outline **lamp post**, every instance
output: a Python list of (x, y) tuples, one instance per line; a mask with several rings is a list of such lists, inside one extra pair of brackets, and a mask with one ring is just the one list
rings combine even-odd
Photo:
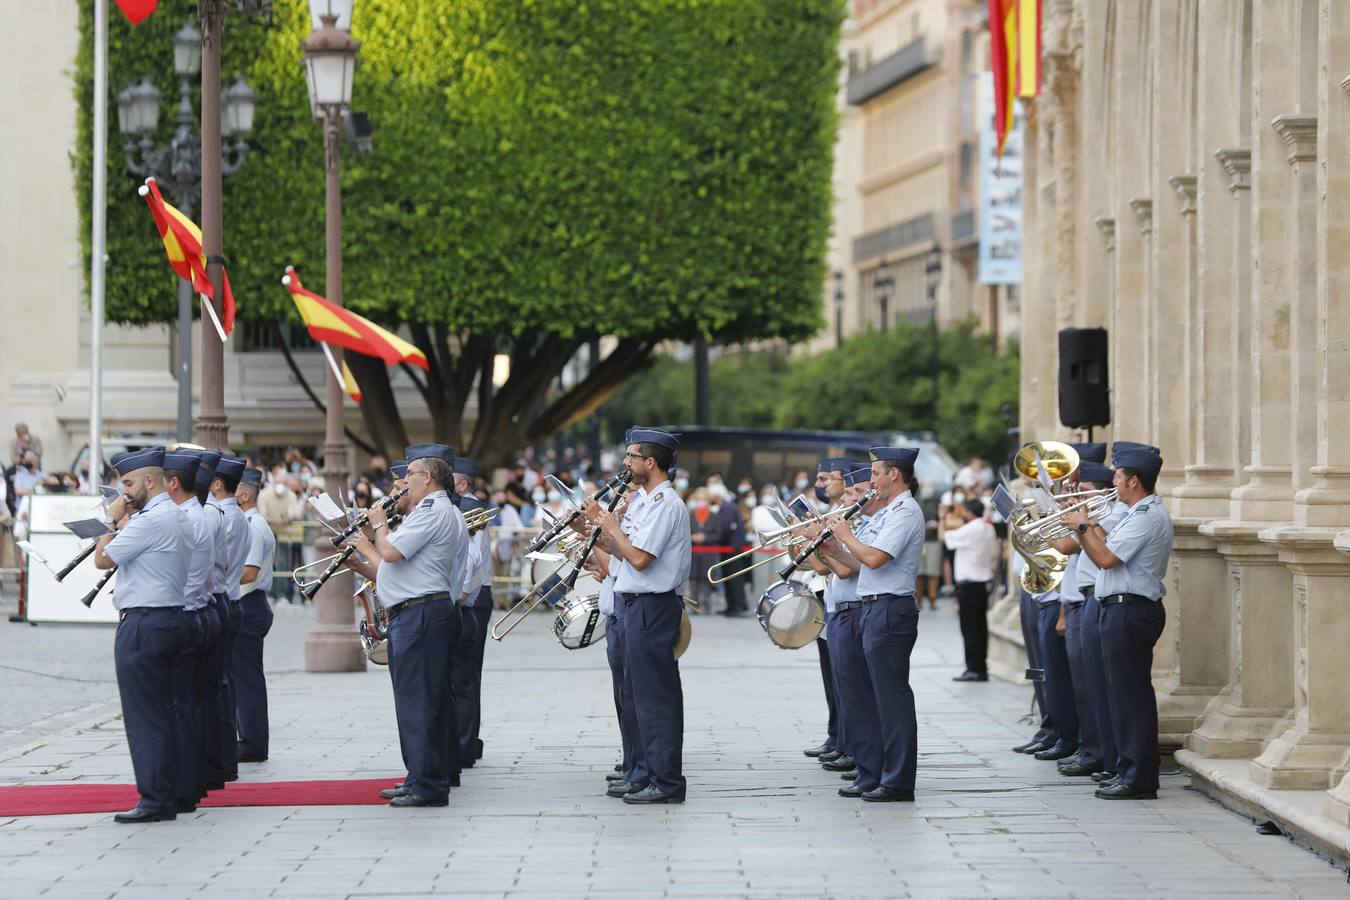
[(939, 430), (940, 362), (940, 339), (937, 294), (941, 279), (942, 265), (942, 248), (935, 242), (927, 253), (925, 263), (927, 298), (931, 313), (931, 335), (932, 339), (931, 352), (932, 389), (931, 428), (936, 440)]
[[(201, 86), (201, 213), (202, 244), (207, 263), (207, 275), (213, 286), (213, 304), (219, 316), (222, 311), (223, 292), (222, 137), (222, 102), (228, 100), (221, 91), (221, 45), (228, 3), (224, 0), (198, 0), (197, 5), (202, 25), (200, 58)], [(201, 328), (202, 345), (200, 406), (195, 426), (195, 442), (208, 449), (226, 450), (229, 426), (224, 407), (224, 344), (213, 328)], [(260, 18), (270, 22), (273, 0), (236, 0), (235, 5), (246, 18)]]
[(843, 307), (845, 298), (844, 291), (844, 271), (836, 270), (833, 275), (835, 289), (834, 293), (835, 315), (836, 347), (842, 346), (843, 338)]
[(894, 277), (890, 274), (887, 261), (883, 258), (876, 271), (873, 281), (873, 290), (877, 298), (880, 309), (880, 329), (883, 333), (888, 330), (889, 320), (889, 303), (894, 285)]
[[(155, 147), (152, 137), (158, 125), (162, 95), (147, 76), (122, 91), (117, 98), (119, 130), (124, 138), (124, 151), (128, 169), (138, 177), (153, 176), (183, 213), (192, 218), (201, 189), (203, 146), (195, 125), (196, 119), (192, 104), (192, 79), (201, 72), (202, 34), (189, 22), (173, 36), (173, 67), (179, 79), (179, 102), (174, 118), (174, 132), (168, 146)], [(241, 168), (247, 152), (246, 136), (251, 133), (257, 97), (241, 76), (223, 97), (220, 130), (224, 144), (221, 149), (221, 172), (227, 176)], [(175, 276), (178, 288), (178, 392), (177, 439), (187, 442), (192, 436), (191, 405), (192, 401), (191, 334), (193, 293), (191, 285)]]
[[(353, 0), (310, 0), (309, 4), (314, 30), (302, 46), (309, 98), (315, 118), (321, 122), (325, 153), (326, 245), (326, 298), (342, 306), (342, 237), (340, 163), (343, 112), (350, 107), (354, 71), (359, 45), (350, 35)], [(355, 632), (350, 573), (343, 577), (330, 579), (316, 596), (317, 623), (306, 640), (306, 671), (353, 671), (365, 669), (365, 657)], [(326, 374), (326, 422), (323, 472), (327, 489), (345, 509), (348, 465), (343, 425), (343, 387), (331, 370)], [(341, 349), (332, 348), (340, 366)]]

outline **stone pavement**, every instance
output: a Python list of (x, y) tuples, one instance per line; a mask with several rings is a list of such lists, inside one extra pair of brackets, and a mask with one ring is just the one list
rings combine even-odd
[[(799, 897), (1348, 897), (1346, 874), (1281, 837), (1260, 837), (1251, 822), (1186, 789), (1181, 775), (1167, 775), (1158, 802), (1110, 803), (1093, 799), (1090, 785), (1007, 749), (1025, 736), (1029, 689), (1004, 683), (953, 684), (960, 652), (955, 613), (948, 607), (923, 614), (913, 674), (922, 729), (917, 803), (869, 805), (836, 797), (839, 781), (800, 754), (821, 737), (824, 710), (815, 652), (775, 650), (752, 620), (696, 617), (693, 644), (682, 665), (686, 696), (688, 802), (682, 806), (635, 808), (603, 796), (604, 780), (618, 753), (603, 649), (567, 652), (554, 642), (547, 619), (537, 614), (502, 644), (490, 643), (485, 688), (485, 757), (443, 809), (395, 811), (382, 806), (211, 809), (153, 826), (118, 826), (106, 814), (0, 819), (0, 897), (370, 897), (440, 895), (500, 897), (656, 896)], [(399, 761), (387, 672), (374, 668), (366, 673), (339, 675), (278, 674), (272, 678), (272, 760), (245, 770), (245, 780), (398, 776)], [(0, 754), (0, 783), (132, 780), (123, 734), (114, 708)], [(37, 666), (21, 644), (11, 647), (11, 663)], [(277, 635), (288, 643), (302, 640), (303, 628), (285, 627)], [(273, 645), (269, 651), (281, 658), (296, 648)]]

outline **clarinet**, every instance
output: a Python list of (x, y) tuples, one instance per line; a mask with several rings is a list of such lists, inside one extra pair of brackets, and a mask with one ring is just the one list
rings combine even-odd
[[(585, 548), (582, 554), (567, 578), (562, 581), (563, 590), (560, 599), (572, 591), (579, 576), (599, 540), (601, 533), (601, 528), (597, 526), (592, 531)], [(626, 478), (617, 486), (606, 510), (612, 513), (622, 501), (625, 494), (629, 487), (629, 482)], [(630, 478), (632, 474), (625, 472)]]
[(96, 597), (112, 578), (117, 571), (117, 567), (107, 570), (100, 580), (96, 584), (80, 601), (87, 607), (91, 607), (93, 602)]
[[(559, 519), (530, 543), (526, 550), (526, 554), (538, 552), (558, 538), (581, 514), (579, 507)], [(600, 487), (592, 498), (598, 502), (604, 499), (612, 490), (621, 489), (619, 496), (622, 496), (622, 491), (627, 489), (632, 476), (630, 471), (624, 470)], [(615, 506), (611, 505), (611, 512)]]
[(72, 560), (68, 564), (55, 574), (55, 578), (58, 583), (63, 581), (69, 574), (94, 552), (97, 546), (97, 540), (85, 548)]
[[(791, 560), (790, 564), (779, 572), (779, 578), (784, 581), (833, 535), (828, 528), (810, 542)], [(841, 514), (844, 521), (848, 521), (862, 511), (876, 496), (877, 490), (873, 487), (860, 499)]]
[[(341, 546), (343, 542), (368, 524), (368, 513), (362, 512), (343, 532), (330, 538), (335, 548)], [(395, 491), (374, 504), (387, 512), (393, 509), (395, 504), (408, 492), (406, 488), (401, 490)]]
[[(338, 573), (346, 562), (355, 552), (355, 546), (347, 546), (319, 576), (315, 582), (300, 588), (300, 592), (307, 599), (312, 600), (322, 586), (332, 577)], [(403, 519), (402, 515), (396, 514), (388, 519), (387, 526), (392, 529), (398, 526)]]

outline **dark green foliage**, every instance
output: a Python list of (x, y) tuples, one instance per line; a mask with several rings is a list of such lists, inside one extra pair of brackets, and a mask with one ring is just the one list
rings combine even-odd
[[(790, 366), (788, 358), (780, 352), (765, 351), (729, 354), (713, 361), (710, 367), (710, 415), (715, 424), (774, 428), (783, 398), (784, 382)], [(602, 416), (607, 438), (617, 439), (632, 423), (691, 423), (695, 421), (694, 400), (694, 370), (692, 362), (678, 362), (669, 357), (659, 357), (647, 371), (631, 379), (603, 408)]]

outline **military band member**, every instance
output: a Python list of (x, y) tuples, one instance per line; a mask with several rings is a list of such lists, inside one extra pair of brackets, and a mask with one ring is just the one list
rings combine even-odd
[(918, 488), (912, 467), (919, 451), (913, 448), (875, 447), (868, 453), (872, 461), (871, 487), (877, 490), (876, 510), (855, 536), (848, 521), (835, 521), (831, 532), (862, 565), (856, 589), (860, 606), (861, 640), (868, 684), (850, 684), (848, 689), (871, 693), (871, 704), (859, 702), (855, 718), (849, 710), (849, 738), (859, 773), (857, 782), (841, 790), (841, 794), (874, 802), (913, 801), (917, 762), (917, 724), (914, 695), (909, 683), (909, 659), (917, 638), (918, 610), (913, 592), (924, 545), (925, 519), (913, 492)]
[[(472, 605), (477, 601), (482, 577), (482, 566), (487, 557), (484, 531), (468, 536), (463, 577), (455, 598), (461, 621), (454, 663), (456, 712), (458, 723), (459, 760), (461, 768), (472, 768), (480, 756), (477, 735), (479, 711), (482, 642), (486, 637), (486, 625), (480, 625)], [(468, 489), (460, 489), (464, 478), (458, 470), (464, 460), (457, 458), (455, 478), (461, 512), (468, 513), (485, 508), (484, 504), (471, 494)]]
[(140, 800), (134, 809), (114, 816), (116, 822), (132, 823), (174, 820), (177, 814), (179, 753), (175, 720), (174, 670), (188, 634), (183, 607), (191, 549), (183, 519), (163, 487), (163, 447), (114, 455), (110, 461), (118, 473), (123, 494), (108, 510), (116, 523), (116, 532), (98, 539), (94, 562), (99, 570), (118, 569), (118, 584), (112, 600), (119, 613), (114, 655), (124, 723)]
[(1065, 524), (1074, 529), (1084, 553), (1100, 568), (1093, 589), (1101, 607), (1100, 626), (1102, 649), (1118, 755), (1117, 779), (1103, 783), (1095, 795), (1103, 799), (1156, 799), (1159, 765), (1157, 707), (1151, 676), (1153, 650), (1165, 623), (1163, 578), (1169, 561), (1173, 538), (1172, 520), (1154, 488), (1163, 463), (1157, 448), (1125, 446), (1118, 441), (1113, 448), (1114, 484), (1128, 510), (1109, 534), (1089, 519), (1085, 508), (1065, 513)]
[[(827, 737), (819, 746), (802, 751), (809, 757), (831, 756), (825, 762), (838, 761), (843, 754), (838, 748), (838, 708), (828, 642), (828, 627), (817, 638), (816, 643), (828, 712)], [(838, 504), (845, 488), (844, 477), (846, 473), (858, 468), (861, 464), (848, 458), (840, 457), (823, 458), (819, 463), (814, 490), (815, 497), (827, 509), (834, 509)], [(819, 579), (812, 579), (808, 585), (829, 611), (829, 605), (826, 598), (828, 576), (820, 575)]]
[(166, 452), (164, 463), (165, 490), (182, 515), (184, 535), (189, 547), (187, 574), (183, 593), (185, 637), (183, 652), (176, 662), (173, 680), (179, 759), (176, 795), (178, 812), (191, 812), (205, 793), (204, 686), (199, 677), (207, 638), (208, 581), (214, 562), (214, 547), (203, 509), (194, 492), (202, 451), (181, 449)]
[(257, 508), (257, 500), (261, 488), (262, 470), (251, 468), (244, 471), (236, 491), (236, 498), (249, 529), (249, 547), (241, 577), (239, 606), (240, 624), (233, 648), (232, 666), (235, 694), (239, 762), (264, 762), (269, 756), (269, 727), (267, 689), (264, 671), (264, 641), (273, 623), (273, 612), (267, 596), (272, 586), (276, 541), (271, 528)]
[(373, 539), (360, 532), (350, 542), (364, 560), (353, 555), (347, 565), (377, 584), (377, 597), (389, 616), (389, 661), (401, 747), (408, 773), (400, 787), (392, 790), (391, 807), (446, 806), (451, 780), (458, 766), (453, 687), (452, 652), (459, 616), (449, 592), (455, 559), (464, 555), (468, 544), (462, 517), (448, 497), (453, 485), (454, 450), (442, 444), (424, 444), (407, 447), (408, 468), (404, 480), (408, 490), (402, 505), (408, 511), (399, 530), (390, 535), (384, 508), (372, 507), (368, 513)]
[(635, 427), (630, 431), (624, 460), (638, 493), (622, 520), (588, 500), (585, 516), (603, 530), (602, 548), (613, 558), (608, 565), (615, 574), (615, 600), (622, 622), (626, 681), (631, 687), (646, 784), (628, 784), (637, 789), (623, 795), (624, 802), (632, 804), (683, 803), (688, 785), (682, 773), (683, 697), (678, 662), (673, 656), (683, 611), (678, 591), (688, 576), (690, 561), (690, 519), (667, 477), (679, 444), (677, 437), (661, 430)]
[(195, 485), (197, 498), (203, 509), (203, 525), (212, 549), (212, 564), (206, 579), (207, 604), (201, 613), (204, 628), (202, 649), (197, 677), (202, 709), (202, 792), (222, 788), (228, 775), (225, 760), (225, 742), (234, 743), (233, 732), (226, 736), (233, 712), (229, 705), (225, 686), (223, 633), (228, 612), (219, 598), (224, 566), (222, 558), (226, 552), (223, 509), (211, 504), (210, 486), (215, 480), (214, 468), (222, 455), (216, 451), (199, 451), (200, 458)]
[(238, 601), (239, 582), (250, 542), (248, 526), (234, 496), (246, 462), (241, 458), (223, 454), (215, 465), (209, 504), (217, 509), (222, 517), (222, 526), (216, 555), (214, 589), (221, 621), (220, 660), (224, 693), (223, 732), (220, 736), (226, 781), (238, 780), (238, 756), (236, 722), (236, 695), (233, 678), (234, 645), (240, 624)]

